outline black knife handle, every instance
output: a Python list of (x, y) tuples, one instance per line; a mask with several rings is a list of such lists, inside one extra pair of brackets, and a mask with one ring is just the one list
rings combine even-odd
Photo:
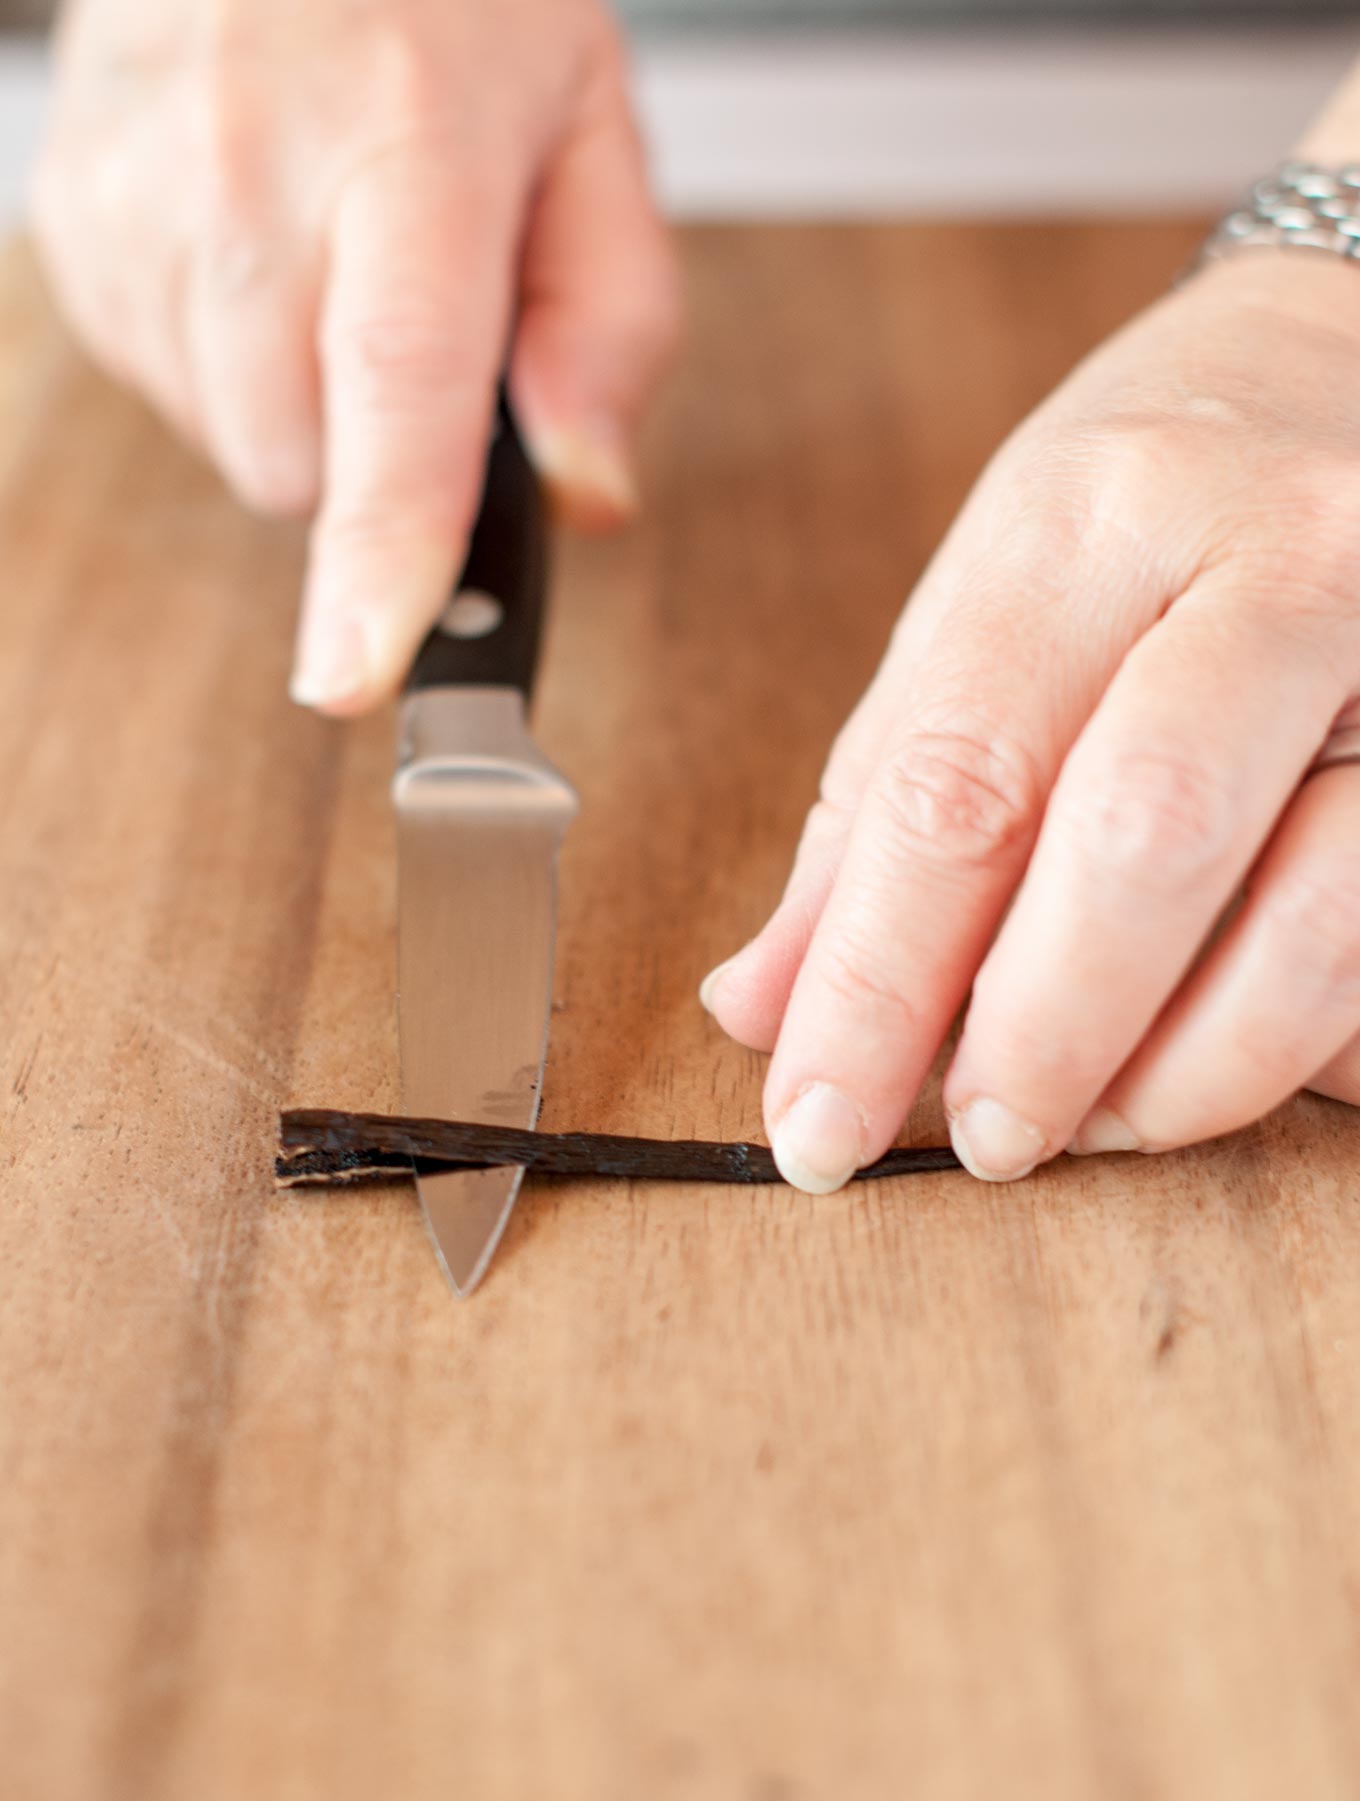
[(443, 686), (492, 686), (517, 688), (528, 698), (532, 691), (545, 608), (548, 569), (547, 518), (541, 485), (503, 396), (498, 405), (483, 495), (466, 562), (444, 615), (428, 635), (414, 661), (404, 687), (407, 693)]

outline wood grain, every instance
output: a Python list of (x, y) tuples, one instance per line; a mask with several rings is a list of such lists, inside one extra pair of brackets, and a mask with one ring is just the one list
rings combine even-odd
[[(1360, 1790), (1360, 1120), (1322, 1101), (1301, 1102), (1231, 1143), (1166, 1159), (1081, 1162), (998, 1192), (949, 1174), (818, 1201), (756, 1188), (738, 1204), (686, 1186), (528, 1187), (499, 1259), (472, 1303), (450, 1302), (408, 1191), (323, 1200), (274, 1191), (269, 1160), (280, 1105), (395, 1110), (391, 720), (328, 726), (283, 701), (301, 538), (244, 516), (140, 408), (85, 369), (53, 322), (23, 251), (0, 274), (0, 1781), (7, 1801), (444, 1801), (819, 1801), (1354, 1797)], [(993, 444), (1081, 351), (1166, 281), (1196, 238), (1193, 226), (709, 230), (688, 236), (694, 340), (650, 444), (651, 510), (629, 536), (564, 551), (538, 724), (586, 803), (565, 851), (560, 966), (544, 1127), (717, 1138), (758, 1136), (760, 1061), (725, 1044), (693, 1000), (698, 977), (757, 924), (777, 891), (828, 740), (870, 669), (900, 600)], [(933, 1091), (910, 1122), (916, 1143), (942, 1132)]]

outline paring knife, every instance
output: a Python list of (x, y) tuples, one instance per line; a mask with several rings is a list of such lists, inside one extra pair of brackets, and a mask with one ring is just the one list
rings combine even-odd
[[(401, 1097), (406, 1114), (532, 1127), (537, 1119), (550, 1013), (558, 850), (579, 803), (573, 788), (536, 747), (527, 728), (527, 710), (537, 661), (547, 586), (547, 525), (540, 486), (503, 398), (489, 455), (484, 495), (464, 569), (444, 614), (419, 651), (408, 678), (401, 708), (398, 761), (393, 786), (398, 842), (398, 966)], [(419, 1199), (439, 1260), (456, 1295), (469, 1293), (485, 1271), (510, 1215), (524, 1172), (517, 1167), (420, 1176)]]

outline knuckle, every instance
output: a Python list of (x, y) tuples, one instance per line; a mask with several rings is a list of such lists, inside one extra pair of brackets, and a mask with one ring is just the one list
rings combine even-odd
[(1201, 407), (1179, 395), (1173, 405), (1157, 397), (1102, 410), (1075, 426), (1065, 420), (1051, 421), (1042, 437), (1039, 464), (1058, 513), (1066, 522), (1066, 542), (1075, 557), (1104, 564), (1114, 557), (1126, 562), (1130, 540), (1152, 547), (1166, 543), (1168, 518), (1184, 515), (1183, 497), (1192, 492), (1199, 501), (1200, 528), (1221, 509), (1224, 493), (1225, 441), (1251, 444), (1261, 430), (1249, 431), (1246, 414), (1230, 402), (1206, 399)]
[(1360, 539), (1360, 461), (1348, 454), (1329, 452), (1310, 459), (1308, 465), (1287, 488), (1287, 512), (1289, 519), (1311, 537), (1339, 537), (1353, 545)]
[(1167, 511), (1186, 470), (1204, 461), (1204, 424), (1191, 420), (1173, 420), (1153, 410), (1104, 421), (1085, 446), (1083, 525), (1095, 543), (1126, 545), (1130, 533), (1164, 532)]
[(1075, 431), (1069, 422), (1053, 420), (1022, 428), (1017, 440), (1026, 453), (1027, 487), (1036, 479), (1049, 498), (1049, 509), (1080, 540), (1104, 521), (1142, 516), (1151, 500), (1164, 493), (1169, 465), (1177, 460), (1184, 447), (1175, 427), (1158, 415), (1140, 412), (1088, 421)]
[(333, 322), (324, 333), (323, 356), (374, 405), (427, 410), (433, 405), (447, 407), (451, 400), (474, 395), (490, 397), (490, 385), (485, 371), (476, 364), (449, 329), (447, 322), (413, 312)]
[(1032, 760), (1011, 740), (971, 723), (916, 728), (894, 745), (878, 771), (874, 788), (886, 828), (886, 849), (895, 858), (928, 859), (933, 862), (986, 868), (1011, 861), (1029, 837), (1039, 809), (1040, 783)]
[(1056, 822), (1084, 863), (1099, 874), (1113, 876), (1126, 886), (1169, 895), (1193, 887), (1221, 866), (1233, 848), (1237, 798), (1230, 782), (1200, 759), (1189, 746), (1148, 744), (1112, 750), (1098, 766), (1082, 768), (1080, 777), (1059, 794), (1055, 811)]
[(1269, 578), (1275, 605), (1291, 612), (1316, 610), (1329, 620), (1339, 614), (1354, 617), (1355, 568), (1360, 561), (1360, 466), (1349, 460), (1310, 471), (1304, 481), (1289, 484), (1270, 513), (1257, 525), (1253, 552)]
[(1090, 467), (1102, 493), (1118, 500), (1138, 501), (1163, 487), (1168, 462), (1175, 460), (1180, 447), (1176, 431), (1163, 419), (1134, 416), (1106, 423), (1095, 436), (1090, 450)]
[(804, 824), (801, 841), (803, 847), (819, 846), (847, 837), (852, 823), (853, 810), (822, 795), (810, 808)]
[(456, 543), (465, 523), (460, 513), (451, 505), (446, 491), (432, 483), (426, 493), (374, 494), (325, 508), (317, 523), (317, 537), (326, 552), (342, 564), (352, 562), (369, 568), (387, 561), (400, 569), (409, 559), (412, 544)]
[(263, 290), (274, 289), (269, 296), (275, 307), (282, 311), (283, 297), (279, 290), (279, 271), (275, 248), (254, 221), (219, 214), (206, 226), (194, 259), (194, 278), (201, 281), (203, 297), (213, 306), (227, 306)]
[(1288, 939), (1290, 962), (1305, 969), (1338, 1002), (1360, 1001), (1360, 854), (1352, 853), (1325, 874), (1297, 871), (1282, 877), (1266, 905), (1275, 928)]
[(818, 978), (824, 993), (837, 1007), (856, 1014), (887, 1015), (894, 1025), (905, 1031), (914, 1019), (915, 1011), (892, 972), (884, 963), (881, 952), (872, 949), (862, 933), (842, 933), (824, 947), (818, 961)]
[(327, 507), (318, 522), (318, 537), (328, 552), (336, 557), (377, 558), (399, 552), (409, 537), (410, 521), (408, 515), (398, 515), (394, 508), (379, 504), (355, 504), (342, 507)]

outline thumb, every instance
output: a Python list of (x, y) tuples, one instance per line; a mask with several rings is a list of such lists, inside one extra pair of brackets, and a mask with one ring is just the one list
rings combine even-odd
[(629, 517), (636, 504), (632, 444), (646, 403), (676, 344), (680, 312), (678, 280), (670, 239), (650, 197), (643, 153), (621, 75), (611, 73), (603, 100), (564, 144), (546, 174), (531, 216), (522, 269), (521, 309), (511, 361), (511, 385), (517, 416), (529, 449), (565, 520), (585, 529), (606, 529)]

